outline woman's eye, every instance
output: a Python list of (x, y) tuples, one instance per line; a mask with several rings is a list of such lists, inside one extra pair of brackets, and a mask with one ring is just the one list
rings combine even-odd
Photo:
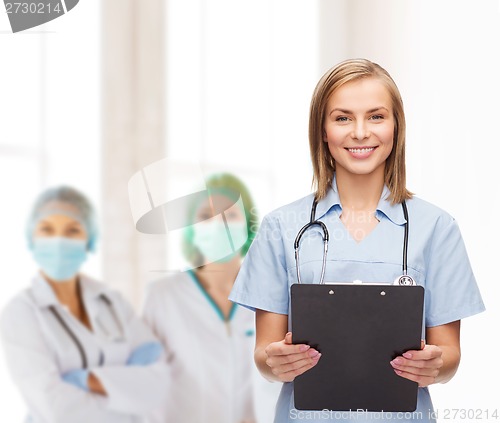
[(213, 217), (211, 213), (207, 212), (199, 212), (197, 216), (200, 221), (205, 220), (207, 220)]
[(380, 120), (384, 118), (382, 115), (374, 115), (370, 118), (373, 120)]
[(49, 227), (42, 227), (38, 229), (40, 233), (47, 234), (48, 234), (52, 233), (52, 229)]
[(231, 220), (242, 220), (242, 217), (240, 213), (236, 212), (227, 212), (225, 213), (226, 219)]
[(345, 122), (349, 119), (347, 117), (343, 116), (338, 116), (336, 119), (336, 121), (341, 122)]
[(69, 228), (67, 232), (70, 235), (78, 235), (82, 233), (81, 229), (75, 227), (73, 228)]

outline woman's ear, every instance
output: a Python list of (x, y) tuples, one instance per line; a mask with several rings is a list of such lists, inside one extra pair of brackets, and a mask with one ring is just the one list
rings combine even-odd
[(322, 132), (322, 136), (323, 142), (328, 142), (327, 137), (326, 131), (323, 128)]

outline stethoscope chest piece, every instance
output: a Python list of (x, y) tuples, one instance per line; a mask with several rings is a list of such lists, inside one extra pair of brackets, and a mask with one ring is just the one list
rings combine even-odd
[(414, 280), (411, 276), (407, 275), (402, 275), (395, 279), (394, 284), (394, 285), (411, 286), (416, 285), (415, 281)]

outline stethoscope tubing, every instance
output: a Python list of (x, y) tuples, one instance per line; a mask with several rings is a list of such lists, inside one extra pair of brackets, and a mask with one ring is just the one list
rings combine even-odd
[[(59, 312), (54, 305), (49, 307), (51, 312), (59, 323), (63, 328), (72, 340), (76, 346), (79, 352), (81, 359), (83, 369), (88, 369), (88, 358), (83, 345), (74, 332), (64, 320)], [(100, 297), (107, 305), (111, 312), (115, 321), (123, 336), (124, 334), (123, 326), (120, 321), (114, 308), (112, 303), (106, 295), (102, 294), (101, 293)]]
[[(322, 229), (323, 235), (323, 242), (324, 246), (323, 251), (322, 267), (319, 284), (324, 284), (325, 271), (329, 240), (329, 232), (324, 222), (315, 219), (316, 214), (317, 200), (315, 197), (311, 208), (310, 221), (301, 228), (297, 234), (294, 243), (295, 259), (296, 263), (297, 281), (300, 285), (302, 282), (300, 272), (300, 259), (299, 254), (300, 246), (300, 242), (305, 232), (313, 226), (318, 226)], [(406, 203), (403, 199), (402, 203), (401, 203), (405, 220), (404, 230), (403, 251), (403, 257), (402, 268), (403, 276), (399, 277), (400, 285), (404, 277), (405, 278), (413, 283), (413, 279), (407, 275), (409, 231), (409, 216)]]
[(405, 225), (404, 237), (403, 250), (403, 262), (402, 267), (403, 275), (407, 277), (407, 263), (408, 247), (409, 227), (409, 217), (406, 202), (403, 200), (401, 204), (402, 206), (404, 217), (406, 222)]
[(78, 350), (81, 357), (82, 363), (82, 369), (88, 369), (88, 362), (86, 354), (82, 344), (78, 338), (75, 334), (63, 319), (62, 317), (55, 307), (55, 306), (48, 307), (57, 320), (67, 333), (70, 338), (71, 338), (77, 347)]

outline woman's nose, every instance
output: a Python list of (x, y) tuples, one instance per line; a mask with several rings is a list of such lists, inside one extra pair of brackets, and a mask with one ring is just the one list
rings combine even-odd
[(358, 121), (355, 123), (355, 127), (354, 127), (351, 135), (353, 139), (362, 140), (369, 137), (369, 131), (367, 127), (366, 122), (362, 121)]

